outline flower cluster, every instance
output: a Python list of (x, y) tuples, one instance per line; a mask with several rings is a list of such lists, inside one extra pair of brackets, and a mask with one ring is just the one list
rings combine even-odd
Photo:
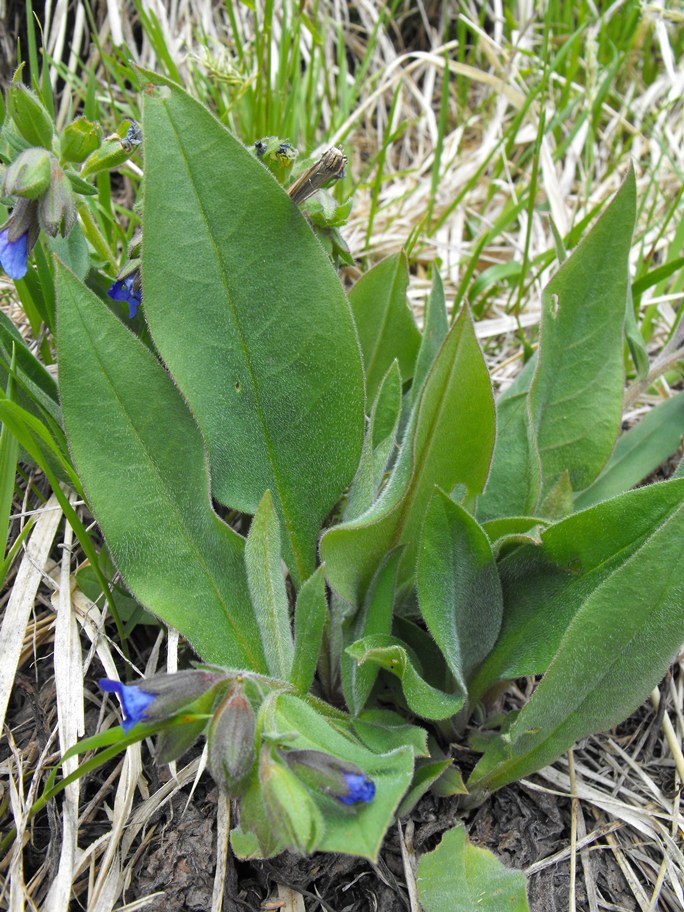
[(76, 208), (70, 184), (56, 157), (44, 148), (31, 148), (23, 151), (11, 164), (5, 173), (0, 192), (0, 196), (17, 198), (14, 207), (7, 221), (0, 229), (0, 264), (7, 275), (16, 280), (25, 277), (28, 267), (28, 259), (37, 241), (41, 230), (53, 238), (59, 233), (64, 237), (70, 232), (76, 220)]
[(117, 696), (123, 711), (122, 727), (127, 734), (139, 723), (177, 722), (161, 731), (158, 744), (158, 760), (175, 759), (191, 746), (206, 728), (208, 747), (208, 769), (219, 785), (233, 797), (259, 794), (272, 815), (281, 820), (285, 842), (303, 851), (320, 835), (322, 810), (369, 804), (375, 797), (376, 785), (357, 765), (317, 749), (289, 747), (290, 735), (265, 734), (263, 729), (274, 701), (248, 676), (211, 668), (199, 668), (166, 675), (160, 674), (134, 684), (123, 684), (117, 680), (103, 679), (99, 682), (102, 689)]

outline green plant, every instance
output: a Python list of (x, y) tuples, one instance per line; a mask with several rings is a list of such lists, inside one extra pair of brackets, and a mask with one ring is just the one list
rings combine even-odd
[[(151, 76), (144, 102), (145, 173), (143, 199), (142, 294), (146, 330), (138, 336), (123, 323), (119, 310), (63, 261), (57, 265), (60, 396), (66, 435), (78, 478), (118, 568), (137, 601), (185, 636), (204, 663), (201, 692), (185, 690), (189, 677), (168, 681), (174, 699), (158, 704), (160, 683), (106, 684), (122, 698), (130, 740), (159, 731), (161, 757), (173, 760), (208, 728), (211, 771), (242, 807), (231, 844), (241, 858), (320, 849), (375, 857), (390, 821), (451, 772), (448, 756), (427, 747), (429, 731), (443, 747), (467, 734), (482, 757), (467, 781), (469, 803), (550, 762), (583, 736), (622, 721), (654, 687), (684, 638), (681, 604), (684, 479), (626, 491), (637, 473), (611, 473), (610, 500), (592, 496), (619, 436), (624, 384), (624, 322), (629, 300), (628, 258), (637, 205), (631, 170), (610, 205), (544, 291), (540, 347), (512, 387), (496, 400), (468, 308), (461, 303), (450, 325), (437, 273), (422, 336), (406, 303), (408, 261), (402, 253), (375, 266), (346, 297), (330, 259), (298, 209), (269, 172), (200, 105), (172, 84)], [(523, 675), (544, 675), (529, 703), (486, 734), (467, 729), (474, 709), (505, 681)], [(437, 853), (421, 867), (429, 881), (450, 863)], [(253, 516), (246, 539), (234, 527), (248, 515)], [(429, 885), (423, 889), (426, 908), (437, 905)], [(619, 459), (636, 463), (639, 443)], [(477, 856), (487, 879), (489, 861)]]

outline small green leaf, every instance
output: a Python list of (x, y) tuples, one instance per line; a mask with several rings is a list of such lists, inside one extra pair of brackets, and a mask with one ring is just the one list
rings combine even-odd
[(396, 360), (390, 367), (383, 380), (371, 412), (370, 423), (373, 446), (373, 466), (375, 493), (379, 490), (386, 471), (398, 449), (397, 441), (402, 413), (402, 379)]
[(0, 381), (6, 389), (9, 375), (9, 368), (13, 351), (16, 360), (15, 373), (17, 383), (16, 402), (28, 411), (42, 419), (47, 413), (58, 425), (61, 421), (61, 412), (58, 404), (57, 385), (54, 378), (30, 350), (12, 322), (4, 313), (0, 312)]
[(289, 680), (292, 670), (294, 654), (294, 647), (291, 630), (289, 606), (281, 559), (279, 526), (270, 492), (266, 490), (252, 521), (245, 548), (245, 562), (250, 593), (260, 631), (268, 669), (271, 675), (282, 680)]
[[(345, 632), (344, 644), (347, 646), (365, 637), (380, 634), (389, 635), (391, 630), (392, 617), (401, 549), (399, 548), (391, 552), (381, 564), (371, 583), (363, 605)], [(350, 656), (345, 653), (341, 658), (342, 683), (346, 702), (353, 714), (357, 715), (363, 708), (371, 692), (379, 670), (375, 664), (371, 663), (360, 665)]]
[(402, 377), (409, 380), (412, 376), (416, 357), (420, 343), (420, 336), (407, 297), (409, 270), (407, 256), (402, 252), (384, 259), (361, 277), (351, 290), (349, 297), (360, 340), (366, 377), (367, 397), (372, 401), (375, 397), (382, 379), (393, 361), (397, 358)]
[(435, 265), (433, 273), (433, 281), (432, 288), (426, 303), (423, 333), (416, 363), (411, 390), (412, 402), (416, 401), (421, 390), (426, 377), (448, 332), (449, 327), (443, 283), (439, 271)]
[(402, 385), (397, 361), (395, 359), (382, 381), (371, 410), (358, 469), (351, 485), (342, 516), (344, 521), (349, 521), (365, 513), (373, 504), (390, 460), (395, 453), (402, 403)]
[(439, 690), (427, 683), (417, 662), (415, 655), (411, 654), (405, 644), (395, 637), (383, 635), (373, 635), (358, 641), (347, 648), (346, 652), (361, 665), (369, 660), (400, 678), (404, 695), (410, 710), (423, 718), (437, 720), (449, 718), (457, 713), (463, 707), (464, 699), (460, 693), (454, 696)]
[(244, 562), (244, 540), (214, 513), (209, 497), (209, 477), (202, 437), (187, 406), (165, 370), (146, 348), (93, 293), (63, 266), (57, 265), (59, 333), (60, 393), (70, 447), (91, 507), (103, 531), (116, 564), (134, 595), (144, 606), (185, 635), (205, 661), (266, 672), (258, 626), (249, 599)]
[(549, 490), (539, 508), (539, 514), (552, 520), (562, 519), (573, 512), (573, 492), (570, 480), (569, 472), (565, 470), (556, 482)]
[(398, 809), (397, 816), (402, 817), (408, 814), (420, 800), (452, 765), (451, 759), (444, 759), (440, 760), (417, 761), (413, 780), (410, 787)]
[(438, 797), (451, 797), (457, 795), (468, 795), (468, 790), (464, 783), (462, 773), (452, 763), (431, 786), (431, 792)]
[(315, 572), (302, 586), (298, 594), (295, 609), (295, 634), (294, 657), (290, 681), (299, 692), (306, 693), (311, 687), (320, 653), (324, 626), (328, 616), (328, 609), (325, 589), (324, 566), (319, 566)]
[(467, 682), (474, 668), (482, 662), (496, 641), (500, 626), (503, 608), (501, 586), (490, 543), (484, 531), (468, 513), (437, 488), (427, 510), (418, 556), (417, 573), (418, 600), (423, 619), (443, 654), (463, 698), (467, 696)]
[[(4, 423), (0, 431), (0, 559), (4, 559), (9, 535), (9, 528), (15, 485), (19, 447), (18, 440)], [(14, 401), (16, 384), (13, 375), (16, 365), (16, 354), (13, 349), (6, 391), (8, 401)]]
[(379, 498), (370, 510), (356, 519), (329, 529), (321, 540), (321, 554), (327, 565), (328, 578), (333, 588), (352, 604), (360, 604), (375, 571), (385, 555), (398, 544), (405, 544), (400, 573), (400, 582), (414, 573), (418, 537), (426, 509), (435, 484), (450, 492), (457, 484), (465, 485), (469, 494), (479, 494), (486, 481), (495, 437), (494, 406), (488, 373), (469, 312), (464, 308), (450, 330), (427, 378), (418, 402), (414, 409), (391, 475)]
[[(617, 554), (608, 572), (603, 568), (601, 581), (578, 598), (578, 604), (547, 672), (532, 697), (516, 717), (508, 732), (489, 745), (467, 785), (489, 792), (548, 765), (579, 739), (611, 727), (630, 715), (658, 683), (684, 640), (684, 615), (681, 596), (684, 586), (684, 480), (676, 480), (644, 488), (616, 500), (633, 509), (654, 507), (656, 501), (661, 508), (661, 517), (648, 525), (637, 546)], [(605, 519), (605, 508), (617, 504), (614, 500), (569, 518), (563, 525), (591, 514)], [(613, 538), (625, 535), (622, 529), (615, 531), (612, 523), (598, 524), (595, 534)], [(625, 511), (622, 524), (634, 526), (635, 522)], [(546, 604), (545, 618), (553, 615), (553, 606)], [(645, 493), (640, 505), (634, 495)]]
[(603, 471), (592, 485), (576, 496), (575, 509), (583, 509), (622, 493), (633, 487), (661, 465), (671, 455), (676, 452), (684, 435), (684, 392), (680, 392), (650, 410), (639, 423), (621, 436), (611, 457)]
[(419, 898), (425, 912), (521, 912), (530, 912), (526, 894), (526, 879), (522, 872), (506, 868), (489, 850), (470, 845), (463, 825), (458, 825), (445, 833), (439, 845), (420, 859), (417, 872), (417, 886)]
[(484, 522), (482, 526), (492, 545), (493, 553), (497, 558), (511, 548), (521, 544), (540, 544), (540, 533), (548, 525), (548, 521), (538, 517), (516, 516), (511, 516)]
[(53, 238), (47, 237), (47, 248), (54, 254), (84, 282), (91, 268), (90, 255), (87, 243), (79, 223), (76, 223), (65, 239), (60, 234)]
[(638, 378), (643, 381), (647, 376), (649, 368), (649, 359), (646, 344), (636, 318), (632, 293), (632, 288), (629, 286), (626, 301), (625, 332), (627, 341), (631, 356), (636, 369)]

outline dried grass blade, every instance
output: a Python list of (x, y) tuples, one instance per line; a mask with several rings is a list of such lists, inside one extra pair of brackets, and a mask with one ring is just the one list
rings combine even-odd
[(56, 532), (62, 517), (62, 512), (54, 494), (41, 512), (26, 547), (13, 587), (0, 631), (0, 654), (2, 658), (0, 665), (0, 730), (4, 722), (10, 695), (13, 685), (28, 619), (35, 600), (37, 591), (45, 572), (45, 568)]

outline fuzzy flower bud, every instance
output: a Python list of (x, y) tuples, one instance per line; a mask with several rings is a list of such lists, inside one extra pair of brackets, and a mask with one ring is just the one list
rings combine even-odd
[(39, 198), (48, 188), (50, 183), (52, 155), (44, 149), (39, 147), (33, 147), (24, 151), (8, 166), (4, 177), (2, 195), (9, 196), (18, 196), (30, 199)]
[(15, 80), (11, 83), (7, 93), (7, 106), (13, 121), (23, 138), (33, 146), (41, 146), (49, 150), (52, 146), (54, 126), (50, 115), (36, 94), (19, 81)]
[(237, 681), (231, 688), (215, 712), (208, 733), (208, 765), (210, 773), (218, 784), (224, 786), (231, 795), (239, 795), (253, 767), (255, 758), (255, 750), (256, 718), (251, 704), (245, 693), (243, 685)]
[(64, 160), (76, 163), (82, 162), (99, 147), (102, 139), (102, 129), (100, 125), (92, 122), (83, 117), (79, 117), (63, 129), (61, 137), (61, 153)]
[(77, 214), (70, 182), (62, 170), (57, 160), (53, 157), (51, 163), (51, 174), (48, 188), (39, 201), (39, 222), (41, 227), (49, 236), (55, 237), (59, 231), (64, 238), (68, 235), (76, 221)]
[(115, 133), (107, 137), (98, 148), (89, 155), (84, 162), (80, 174), (82, 178), (102, 171), (116, 168), (125, 162), (133, 152), (137, 144), (129, 139), (127, 133), (125, 139)]
[(310, 749), (282, 750), (281, 755), (291, 771), (301, 779), (309, 788), (333, 797), (343, 804), (350, 805), (361, 803), (369, 803), (375, 796), (375, 783), (364, 774), (362, 770), (353, 764), (343, 761), (324, 752)]
[(224, 672), (199, 669), (190, 669), (171, 674), (160, 674), (142, 680), (137, 684), (125, 685), (118, 681), (110, 679), (101, 679), (98, 683), (102, 690), (109, 693), (115, 693), (121, 704), (123, 714), (122, 727), (126, 733), (138, 722), (159, 722), (170, 718), (226, 681), (226, 676)]

